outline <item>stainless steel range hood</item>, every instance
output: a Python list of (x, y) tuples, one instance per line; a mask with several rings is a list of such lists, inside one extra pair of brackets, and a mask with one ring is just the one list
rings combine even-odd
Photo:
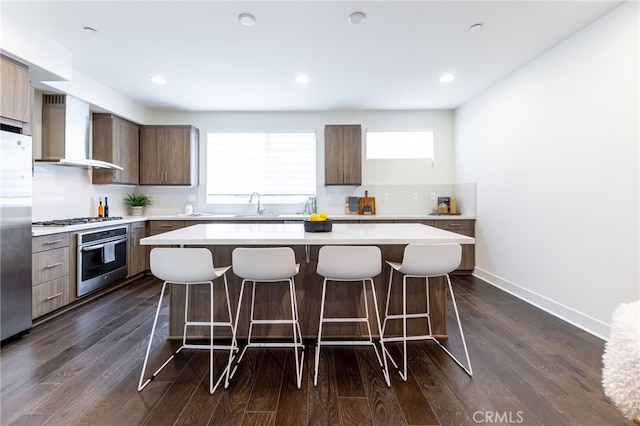
[(43, 94), (42, 126), (42, 158), (35, 160), (41, 162), (49, 162), (64, 166), (71, 166), (87, 168), (97, 168), (123, 170), (120, 166), (103, 161), (88, 159), (90, 111), (89, 104), (83, 101), (64, 94)]

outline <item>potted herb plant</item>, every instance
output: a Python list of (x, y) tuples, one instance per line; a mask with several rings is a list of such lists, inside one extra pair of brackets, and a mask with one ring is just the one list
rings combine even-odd
[(136, 194), (134, 193), (125, 195), (124, 202), (131, 207), (131, 214), (134, 216), (139, 216), (143, 215), (144, 207), (152, 204), (151, 199), (148, 195), (142, 194)]

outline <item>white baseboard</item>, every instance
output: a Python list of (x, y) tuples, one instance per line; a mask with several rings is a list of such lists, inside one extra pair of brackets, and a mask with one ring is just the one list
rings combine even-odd
[(575, 310), (546, 297), (536, 293), (482, 269), (475, 267), (472, 275), (540, 309), (601, 339), (607, 341), (610, 331), (610, 325)]

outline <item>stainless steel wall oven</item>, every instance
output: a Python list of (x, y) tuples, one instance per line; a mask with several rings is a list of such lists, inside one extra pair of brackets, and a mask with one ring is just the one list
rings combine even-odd
[(107, 286), (127, 276), (128, 227), (103, 228), (78, 234), (77, 257), (77, 297), (81, 297), (100, 288)]

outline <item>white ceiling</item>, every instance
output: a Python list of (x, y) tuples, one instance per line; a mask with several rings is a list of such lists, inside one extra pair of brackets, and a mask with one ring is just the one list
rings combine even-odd
[[(1, 1), (0, 10), (72, 51), (75, 70), (144, 105), (159, 109), (195, 111), (308, 111), (366, 109), (450, 109), (458, 106), (619, 5), (619, 1), (314, 1), (44, 1)], [(240, 25), (238, 15), (243, 12), (253, 13), (257, 21), (251, 28)], [(358, 25), (349, 24), (346, 17), (355, 10), (365, 12), (366, 20)], [(300, 71), (309, 74), (310, 82), (302, 87), (293, 79)], [(157, 73), (169, 80), (165, 86), (153, 85), (148, 79)], [(457, 79), (447, 84), (440, 83), (439, 78), (445, 73), (454, 73)], [(483, 23), (483, 30), (472, 32), (467, 29), (475, 23)], [(84, 32), (85, 25), (99, 30), (97, 36)]]

